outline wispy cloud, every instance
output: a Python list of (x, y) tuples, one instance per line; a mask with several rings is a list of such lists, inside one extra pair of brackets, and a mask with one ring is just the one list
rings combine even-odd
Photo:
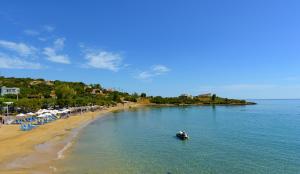
[(44, 42), (46, 42), (48, 39), (44, 37), (38, 37), (38, 40)]
[(49, 47), (45, 47), (43, 52), (46, 56), (47, 60), (58, 63), (66, 64), (70, 64), (70, 61), (68, 55), (62, 54), (57, 54), (55, 49)]
[(66, 64), (70, 64), (71, 63), (69, 58), (68, 55), (64, 54), (59, 54), (58, 52), (62, 51), (64, 47), (65, 38), (59, 38), (55, 40), (52, 47), (47, 47), (43, 49), (43, 54), (46, 55), (47, 60), (58, 63)]
[(87, 61), (86, 65), (84, 66), (88, 67), (108, 70), (116, 72), (119, 71), (122, 65), (122, 59), (123, 59), (121, 55), (117, 53), (111, 52), (106, 51), (97, 49), (88, 49), (84, 47), (86, 46), (81, 45), (80, 46), (83, 50), (84, 57)]
[(0, 68), (11, 69), (38, 69), (42, 68), (41, 64), (36, 62), (35, 58), (38, 53), (38, 49), (35, 47), (21, 42), (19, 43), (11, 41), (1, 40), (0, 41)]
[(50, 25), (45, 25), (44, 24), (43, 29), (48, 32), (53, 32), (55, 29), (56, 28)]
[(40, 33), (38, 31), (29, 29), (28, 30), (24, 30), (24, 32), (26, 35), (33, 36), (38, 36)]
[[(39, 57), (44, 56), (47, 60), (58, 63), (67, 64), (71, 63), (68, 55), (63, 53), (63, 50), (65, 46), (65, 38), (61, 37), (62, 38), (56, 38), (53, 42), (51, 46), (45, 47), (35, 47), (31, 45), (22, 42), (18, 42), (3, 40), (0, 39), (0, 68), (19, 69), (40, 69), (44, 67), (39, 62)], [(52, 26), (48, 25), (44, 25), (40, 30), (31, 29), (23, 30), (24, 34), (30, 36), (35, 36), (38, 40), (43, 41), (47, 44), (50, 37), (51, 41), (55, 36), (47, 36), (56, 29)]]
[(152, 71), (153, 71), (155, 75), (160, 75), (170, 71), (171, 70), (167, 67), (163, 65), (155, 65), (152, 67)]
[(18, 43), (10, 41), (2, 40), (0, 40), (0, 47), (10, 51), (16, 52), (21, 56), (28, 56), (32, 55), (31, 56), (35, 54), (37, 50), (38, 49), (34, 47), (26, 44), (24, 43)]
[(54, 49), (58, 50), (62, 50), (64, 48), (65, 44), (64, 45), (65, 39), (66, 38), (59, 38), (55, 40), (54, 43)]
[(23, 58), (11, 57), (5, 54), (1, 53), (0, 54), (0, 68), (9, 69), (40, 69), (42, 68), (41, 64), (34, 62), (32, 62), (22, 59)]
[(163, 65), (154, 65), (150, 68), (151, 69), (147, 71), (143, 71), (139, 73), (136, 77), (137, 78), (143, 80), (148, 80), (153, 78), (153, 77), (165, 74), (171, 70), (167, 67)]
[(23, 31), (25, 35), (36, 37), (38, 40), (44, 42), (50, 40), (50, 38), (53, 38), (52, 31), (53, 33), (55, 29), (56, 28), (50, 25), (42, 25), (39, 29), (35, 28), (36, 29), (27, 29)]

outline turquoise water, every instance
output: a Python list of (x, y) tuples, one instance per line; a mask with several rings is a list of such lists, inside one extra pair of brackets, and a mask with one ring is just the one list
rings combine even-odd
[[(80, 135), (78, 142), (74, 145), (71, 155), (62, 162), (64, 169), (62, 173), (104, 173), (141, 174), (145, 173), (166, 174), (196, 173), (223, 174), (264, 174), (268, 173), (277, 174), (300, 174), (300, 100), (257, 100), (258, 105), (244, 106), (224, 106), (156, 107), (150, 107), (109, 114), (109, 116), (100, 119), (87, 126)], [(180, 130), (186, 130), (191, 138), (187, 141), (181, 141), (175, 138), (175, 133)]]

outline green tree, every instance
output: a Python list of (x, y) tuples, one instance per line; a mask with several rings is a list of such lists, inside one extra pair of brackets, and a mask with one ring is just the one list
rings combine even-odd
[(141, 93), (140, 97), (145, 98), (146, 98), (147, 94), (146, 96), (146, 93)]
[(216, 94), (213, 94), (212, 97), (212, 101), (215, 101), (216, 99)]
[(64, 84), (57, 86), (55, 90), (55, 91), (57, 98), (57, 104), (61, 106), (67, 106), (75, 104), (73, 100), (72, 100), (74, 97), (76, 93), (74, 90), (75, 89), (70, 88), (68, 85)]

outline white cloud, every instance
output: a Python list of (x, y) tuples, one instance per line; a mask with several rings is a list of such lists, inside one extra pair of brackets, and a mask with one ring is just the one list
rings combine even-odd
[(87, 49), (83, 51), (85, 59), (88, 60), (86, 66), (94, 68), (110, 70), (116, 72), (119, 70), (122, 62), (122, 56), (117, 53), (110, 52), (99, 50), (93, 50)]
[(42, 67), (39, 63), (31, 62), (24, 60), (23, 60), (20, 58), (18, 58), (10, 57), (2, 53), (0, 53), (0, 68), (11, 69), (41, 69)]
[(23, 43), (11, 42), (13, 41), (0, 40), (0, 48), (2, 48), (0, 51), (0, 68), (13, 69), (39, 69), (43, 67), (40, 64), (36, 62), (32, 62), (36, 56), (38, 52), (38, 49), (30, 45)]
[(43, 54), (45, 54), (47, 59), (50, 61), (58, 63), (66, 64), (70, 64), (70, 61), (68, 55), (57, 54), (55, 49), (49, 47), (45, 47), (47, 48), (44, 48)]
[(53, 44), (53, 47), (48, 47), (44, 48), (43, 53), (45, 55), (46, 55), (47, 60), (58, 63), (66, 64), (70, 64), (70, 61), (68, 55), (64, 54), (59, 54), (56, 52), (63, 50), (64, 46), (64, 44), (65, 38), (59, 38), (55, 40)]
[(170, 69), (163, 65), (154, 65), (152, 68), (152, 72), (154, 72), (154, 74), (158, 75), (163, 74), (170, 71)]
[(16, 52), (21, 56), (27, 56), (31, 55), (31, 56), (35, 54), (37, 50), (35, 47), (28, 45), (24, 43), (18, 43), (9, 41), (1, 40), (0, 41), (0, 47), (1, 47), (7, 50)]
[(154, 76), (152, 75), (154, 74), (151, 74), (147, 71), (143, 71), (145, 72), (140, 72), (137, 77), (139, 79), (148, 79)]
[(138, 74), (136, 78), (144, 80), (148, 80), (156, 76), (162, 75), (165, 74), (171, 70), (167, 67), (163, 65), (155, 65), (151, 67), (150, 70), (141, 72)]
[(26, 35), (33, 36), (37, 36), (41, 33), (37, 32), (39, 31), (33, 30), (27, 29), (29, 30), (24, 30), (24, 32)]
[(55, 40), (54, 43), (54, 48), (57, 50), (62, 50), (64, 47), (65, 38), (59, 38)]
[(45, 25), (44, 24), (43, 29), (48, 32), (53, 32), (55, 29), (55, 27), (49, 25)]

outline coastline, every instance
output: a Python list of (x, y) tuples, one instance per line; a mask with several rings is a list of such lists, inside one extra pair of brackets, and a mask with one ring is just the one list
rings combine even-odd
[(73, 116), (67, 119), (61, 119), (47, 124), (30, 131), (19, 131), (19, 125), (5, 125), (0, 128), (0, 173), (4, 173), (17, 174), (21, 173), (23, 174), (35, 172), (36, 173), (52, 173), (56, 171), (56, 169), (50, 165), (59, 159), (63, 158), (65, 154), (72, 145), (77, 136), (83, 128), (94, 120), (103, 116), (107, 113), (116, 111), (126, 109), (144, 106), (143, 104), (133, 103), (125, 103), (127, 104), (122, 104), (102, 110), (93, 112), (88, 112)]

